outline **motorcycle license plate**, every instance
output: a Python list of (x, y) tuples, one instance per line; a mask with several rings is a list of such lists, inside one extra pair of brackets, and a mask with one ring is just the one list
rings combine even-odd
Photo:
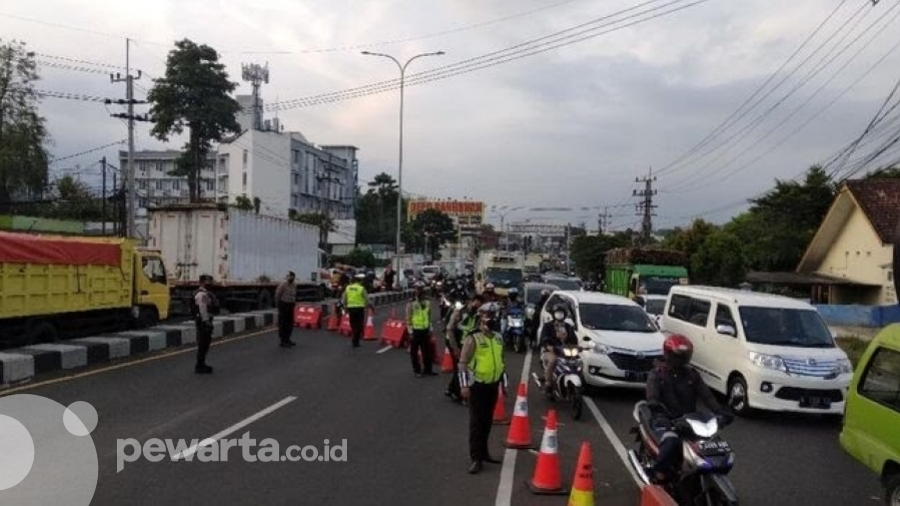
[(625, 371), (625, 379), (629, 381), (639, 382), (643, 382), (647, 381), (648, 377), (648, 372), (643, 372)]
[(800, 406), (802, 407), (816, 409), (829, 409), (831, 406), (831, 400), (827, 398), (819, 397), (803, 397), (800, 401)]
[(727, 453), (730, 449), (730, 445), (725, 441), (718, 440), (720, 441), (704, 441), (699, 444), (700, 449), (705, 453)]

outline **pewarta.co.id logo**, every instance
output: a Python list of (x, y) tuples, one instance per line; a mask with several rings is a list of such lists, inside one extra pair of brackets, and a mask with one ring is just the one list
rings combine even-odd
[(89, 506), (94, 495), (98, 479), (98, 460), (95, 446), (90, 434), (96, 428), (98, 419), (96, 410), (88, 403), (79, 401), (66, 406), (41, 396), (23, 394), (0, 398), (0, 503), (21, 506), (60, 504), (75, 506)]

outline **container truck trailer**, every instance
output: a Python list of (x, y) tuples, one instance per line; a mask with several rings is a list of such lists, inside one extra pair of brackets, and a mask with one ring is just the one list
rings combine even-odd
[(22, 233), (0, 232), (0, 340), (5, 345), (26, 345), (134, 328), (152, 326), (169, 315), (170, 296), (165, 265), (158, 251), (139, 248), (132, 239), (37, 235)]
[(231, 311), (242, 311), (274, 307), (274, 291), (290, 270), (296, 273), (297, 300), (323, 300), (329, 280), (320, 278), (319, 231), (317, 227), (294, 221), (213, 204), (194, 204), (154, 208), (149, 210), (149, 246), (160, 251), (163, 259), (169, 267), (172, 299), (185, 311), (190, 307), (190, 300), (198, 286), (200, 275), (209, 274), (215, 279), (212, 289), (223, 307)]

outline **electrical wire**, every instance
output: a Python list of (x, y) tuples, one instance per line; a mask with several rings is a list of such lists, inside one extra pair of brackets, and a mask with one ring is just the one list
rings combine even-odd
[(127, 142), (127, 139), (122, 139), (122, 140), (93, 148), (80, 152), (60, 157), (51, 157), (50, 163), (52, 164), (61, 162), (62, 161), (83, 156), (92, 153), (113, 147), (117, 145), (123, 144)]

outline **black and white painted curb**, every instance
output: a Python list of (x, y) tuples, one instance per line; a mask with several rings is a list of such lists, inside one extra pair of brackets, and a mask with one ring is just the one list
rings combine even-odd
[[(196, 328), (192, 321), (173, 324), (164, 324), (146, 329), (125, 331), (83, 338), (29, 346), (0, 351), (0, 385), (20, 383), (51, 372), (76, 369), (110, 362), (168, 348), (174, 348), (196, 343)], [(277, 309), (258, 311), (217, 316), (214, 320), (213, 340), (250, 331), (270, 328), (276, 324)], [(400, 302), (410, 297), (408, 292), (393, 292), (381, 294), (374, 294), (371, 299), (374, 305), (379, 306)]]

